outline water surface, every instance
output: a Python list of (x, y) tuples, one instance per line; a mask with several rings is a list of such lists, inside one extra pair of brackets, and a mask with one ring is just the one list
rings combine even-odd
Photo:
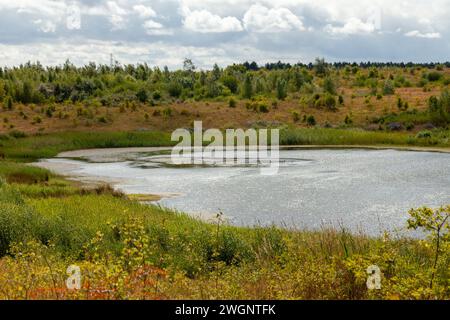
[(112, 156), (108, 151), (100, 152), (88, 162), (61, 158), (45, 160), (42, 165), (49, 166), (59, 172), (88, 179), (109, 181), (124, 192), (134, 194), (153, 194), (172, 195), (157, 202), (163, 206), (194, 214), (212, 214), (222, 211), (234, 225), (268, 225), (273, 224), (290, 227), (316, 229), (325, 226), (343, 226), (354, 231), (362, 231), (372, 234), (405, 226), (408, 209), (425, 205), (438, 206), (450, 203), (450, 154), (440, 153), (387, 150), (345, 149), (331, 149), (317, 150), (280, 150), (281, 166), (277, 175), (269, 176), (261, 175), (260, 169), (254, 166), (216, 167), (166, 167), (167, 156), (157, 155), (153, 153), (135, 151)]

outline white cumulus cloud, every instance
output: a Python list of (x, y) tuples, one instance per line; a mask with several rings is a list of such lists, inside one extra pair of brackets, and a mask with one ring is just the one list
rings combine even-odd
[(39, 26), (39, 30), (45, 33), (54, 33), (56, 30), (56, 26), (53, 22), (49, 21), (43, 21), (42, 19), (38, 19), (33, 21), (35, 24)]
[(415, 30), (405, 33), (405, 36), (410, 37), (426, 38), (433, 39), (437, 39), (441, 38), (441, 34), (437, 32), (435, 32), (423, 33), (417, 30)]
[(350, 18), (342, 27), (338, 27), (328, 24), (324, 29), (328, 32), (332, 34), (338, 34), (347, 35), (358, 34), (371, 33), (375, 31), (376, 29), (374, 24), (370, 22), (364, 22), (357, 18)]
[(243, 19), (244, 25), (247, 30), (259, 33), (270, 33), (290, 31), (296, 30), (299, 31), (304, 31), (305, 27), (299, 17), (294, 14), (287, 8), (268, 8), (261, 5), (257, 4), (251, 6), (246, 12)]
[(140, 4), (141, 5), (135, 5), (134, 4), (133, 9), (141, 18), (145, 18), (156, 17), (156, 13), (151, 7)]
[(223, 18), (206, 10), (195, 10), (191, 11), (189, 8), (185, 7), (181, 9), (184, 16), (183, 24), (185, 28), (191, 31), (203, 33), (212, 33), (235, 32), (239, 32), (243, 30), (242, 24), (236, 17), (228, 16)]

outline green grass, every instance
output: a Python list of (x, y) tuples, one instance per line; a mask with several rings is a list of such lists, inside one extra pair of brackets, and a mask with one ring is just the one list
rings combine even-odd
[[(7, 137), (0, 140), (0, 155), (3, 154), (5, 158), (11, 160), (28, 162), (43, 158), (51, 158), (63, 151), (82, 149), (97, 148), (142, 147), (171, 146), (176, 143), (170, 140), (170, 133), (156, 132), (72, 132), (31, 136), (20, 138)], [(304, 129), (293, 128), (289, 129), (282, 129), (280, 135), (280, 145), (376, 145), (399, 146), (425, 146), (450, 147), (450, 131), (436, 130), (431, 138), (417, 138), (414, 134), (391, 132), (375, 132), (356, 129), (334, 129), (322, 128)]]
[(6, 181), (10, 183), (33, 184), (45, 182), (48, 182), (52, 175), (49, 171), (41, 168), (29, 166), (29, 165), (7, 161), (0, 161), (0, 177), (3, 177)]
[(105, 148), (138, 147), (167, 146), (175, 144), (170, 141), (170, 134), (161, 132), (66, 132), (51, 134), (30, 136), (22, 138), (15, 138), (11, 137), (0, 140), (0, 154), (2, 154), (8, 159), (19, 161), (34, 161), (41, 158), (49, 158), (54, 156), (63, 151), (93, 148)]
[(359, 145), (376, 146), (419, 146), (428, 147), (432, 146), (441, 147), (450, 147), (450, 131), (435, 131), (431, 138), (418, 138), (413, 134), (396, 132), (374, 131), (366, 131), (358, 129), (332, 129), (317, 128), (313, 129), (287, 129), (280, 132), (280, 145)]

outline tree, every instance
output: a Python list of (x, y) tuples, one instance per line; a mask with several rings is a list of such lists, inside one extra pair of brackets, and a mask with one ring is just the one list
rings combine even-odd
[(189, 74), (191, 74), (196, 71), (195, 70), (196, 68), (191, 59), (185, 58), (183, 62), (183, 70)]
[(12, 110), (13, 108), (13, 102), (11, 97), (9, 96), (7, 96), (4, 101), (4, 109), (8, 110)]
[(316, 74), (319, 76), (324, 76), (328, 74), (328, 66), (324, 59), (322, 58), (316, 58), (314, 66)]
[(146, 90), (144, 89), (146, 88), (141, 88), (141, 90), (140, 88), (136, 94), (136, 96), (140, 102), (144, 103), (147, 102), (148, 98), (148, 94)]
[(214, 81), (217, 81), (221, 76), (222, 71), (221, 70), (219, 66), (218, 66), (216, 62), (213, 67), (212, 73), (212, 77)]
[(283, 79), (278, 79), (277, 82), (276, 86), (277, 98), (280, 100), (284, 100), (287, 96), (287, 84), (285, 80)]
[(246, 74), (243, 86), (243, 94), (242, 94), (244, 98), (249, 99), (251, 98), (253, 94), (252, 81), (251, 76), (248, 74)]
[(386, 80), (383, 87), (383, 94), (386, 95), (393, 95), (395, 92), (395, 87), (392, 81), (390, 80)]
[(428, 238), (435, 246), (434, 251), (433, 268), (429, 286), (432, 288), (434, 279), (438, 265), (440, 254), (443, 251), (442, 248), (450, 244), (450, 205), (445, 207), (441, 207), (435, 210), (425, 207), (417, 209), (411, 209), (409, 212), (410, 217), (408, 220), (408, 228), (416, 230), (421, 229), (429, 233)]
[(28, 81), (24, 81), (22, 85), (21, 102), (25, 104), (31, 103), (32, 101), (33, 94), (31, 85)]
[(167, 89), (170, 96), (178, 98), (181, 94), (182, 90), (182, 86), (181, 85), (178, 81), (174, 80), (172, 80), (169, 84)]
[(227, 75), (223, 77), (222, 78), (222, 83), (227, 87), (228, 87), (230, 91), (234, 94), (237, 92), (238, 88), (238, 82), (236, 78), (232, 75)]
[(328, 77), (327, 76), (324, 80), (323, 87), (326, 93), (327, 92), (331, 94), (334, 95), (336, 94), (336, 87), (335, 83), (332, 78)]
[(299, 69), (296, 69), (294, 73), (294, 77), (293, 78), (295, 88), (298, 92), (305, 82), (305, 79), (303, 75), (300, 71)]

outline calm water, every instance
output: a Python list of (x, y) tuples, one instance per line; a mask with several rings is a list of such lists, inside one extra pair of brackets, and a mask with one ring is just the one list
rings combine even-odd
[(55, 164), (73, 164), (68, 168), (61, 170), (74, 175), (114, 181), (117, 187), (127, 193), (178, 194), (158, 202), (163, 206), (194, 214), (212, 214), (221, 211), (235, 225), (262, 225), (275, 224), (289, 227), (318, 228), (325, 225), (344, 226), (354, 231), (364, 231), (370, 234), (377, 234), (381, 231), (404, 227), (408, 209), (424, 205), (437, 206), (450, 203), (450, 154), (388, 150), (354, 150), (292, 150), (280, 151), (282, 164), (278, 174), (273, 176), (262, 176), (258, 167), (211, 167), (177, 168), (164, 166), (165, 156), (157, 156), (146, 153), (130, 153), (116, 162), (99, 163), (77, 161), (66, 159), (52, 159), (46, 161)]

